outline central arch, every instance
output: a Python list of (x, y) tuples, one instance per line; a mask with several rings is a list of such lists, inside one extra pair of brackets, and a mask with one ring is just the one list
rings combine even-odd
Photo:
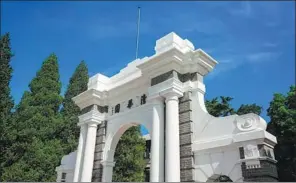
[[(125, 124), (119, 127), (118, 131), (115, 133), (113, 137), (111, 137), (109, 141), (106, 141), (106, 143), (107, 145), (110, 141), (110, 145), (109, 152), (106, 151), (107, 154), (106, 155), (108, 161), (114, 161), (114, 154), (118, 143), (123, 134), (130, 128), (135, 126), (144, 125), (138, 122), (131, 122), (126, 124)], [(148, 131), (150, 135), (150, 131), (148, 129)]]
[[(136, 127), (140, 129), (140, 123), (137, 123), (133, 122), (122, 126), (121, 127), (118, 132), (113, 138), (113, 140), (111, 144), (111, 149), (115, 150), (109, 153), (111, 154), (109, 154), (113, 160), (114, 164), (115, 167), (113, 167), (112, 176), (112, 181), (118, 181), (122, 182), (124, 180), (120, 179), (115, 179), (114, 175), (116, 167), (117, 166), (119, 166), (116, 158), (116, 154), (118, 154), (120, 142), (122, 138), (132, 127)], [(145, 162), (144, 156), (145, 151), (143, 148), (143, 154), (141, 154), (141, 156), (143, 163)], [(142, 168), (141, 168), (143, 172), (146, 170), (144, 164), (142, 164), (141, 163)], [(132, 148), (135, 146), (131, 146), (125, 147), (127, 146), (121, 146), (121, 148)], [(134, 154), (137, 158), (141, 158), (139, 156), (140, 154), (137, 154), (137, 151), (136, 154)], [(142, 138), (143, 142), (144, 141), (144, 137), (140, 134), (139, 135), (141, 136), (137, 138)], [(132, 143), (136, 146), (135, 142), (130, 142)], [(149, 136), (150, 134), (150, 133), (147, 129)], [(145, 180), (143, 179), (141, 182), (142, 182)], [(146, 143), (145, 141), (145, 145), (146, 147)], [(139, 181), (141, 180), (137, 180), (135, 181)], [(127, 155), (126, 153), (125, 155)], [(149, 175), (148, 176), (149, 178)]]
[[(126, 112), (117, 114), (111, 117), (108, 121), (108, 125), (106, 131), (106, 137), (105, 146), (103, 152), (103, 159), (102, 163), (103, 167), (103, 176), (102, 178), (103, 182), (112, 182), (113, 168), (115, 166), (114, 161), (114, 156), (117, 145), (121, 137), (124, 133), (126, 131), (131, 127), (141, 125), (145, 127), (149, 133), (151, 137), (152, 149), (153, 147), (153, 143), (159, 144), (159, 140), (153, 140), (153, 129), (156, 132), (160, 129), (163, 129), (163, 116), (164, 118), (163, 109), (164, 111), (163, 105), (156, 105), (152, 103), (148, 103), (144, 105)], [(157, 158), (162, 157), (164, 153), (162, 148), (155, 148), (151, 152), (151, 159), (153, 162), (153, 158)], [(155, 167), (152, 171), (158, 171), (163, 169), (159, 163)], [(152, 173), (154, 172), (150, 172), (150, 181), (156, 175)], [(156, 133), (158, 137), (158, 139), (161, 138), (161, 134), (163, 137), (163, 134)], [(155, 119), (159, 119), (156, 122)]]

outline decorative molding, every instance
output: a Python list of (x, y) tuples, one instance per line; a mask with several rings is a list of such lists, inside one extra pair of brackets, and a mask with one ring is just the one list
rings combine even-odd
[(243, 132), (247, 131), (251, 131), (256, 129), (260, 129), (265, 130), (266, 128), (266, 123), (259, 115), (252, 113), (247, 114), (238, 116), (237, 116), (235, 120), (236, 124), (238, 130)]
[(157, 85), (158, 84), (171, 78), (173, 78), (173, 70), (170, 71), (165, 73), (151, 79), (151, 86)]
[(250, 144), (244, 147), (244, 155), (245, 159), (253, 158), (258, 157), (260, 157), (259, 151), (257, 145)]
[(93, 110), (96, 110), (100, 112), (101, 113), (108, 113), (108, 106), (101, 106), (94, 104), (91, 105), (86, 107), (81, 110), (81, 114), (84, 114), (89, 112)]
[(107, 105), (105, 106), (101, 106), (97, 105), (97, 110), (101, 113), (108, 113), (108, 106)]
[(78, 126), (80, 126), (86, 124), (102, 124), (100, 123), (106, 119), (106, 117), (105, 113), (103, 114), (100, 113), (100, 112), (93, 110), (91, 111), (79, 116), (79, 121)]
[(172, 70), (165, 73), (155, 77), (151, 79), (151, 86), (153, 86), (163, 82), (171, 78), (175, 78), (179, 80), (180, 82), (184, 83), (188, 81), (197, 81), (198, 79), (197, 72), (189, 73), (182, 74), (174, 70)]
[(82, 109), (81, 109), (80, 113), (83, 114), (87, 113), (93, 110), (94, 110), (95, 105), (93, 104), (91, 105), (86, 107)]
[(197, 72), (193, 72), (195, 73), (188, 73), (182, 74), (178, 73), (178, 79), (183, 83), (189, 81), (197, 81)]

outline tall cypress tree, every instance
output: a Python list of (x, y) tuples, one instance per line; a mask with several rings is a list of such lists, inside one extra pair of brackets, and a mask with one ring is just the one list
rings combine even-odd
[(15, 116), (17, 123), (15, 127), (17, 130), (17, 137), (15, 142), (10, 149), (11, 159), (12, 165), (4, 169), (4, 172), (2, 176), (3, 181), (55, 181), (55, 167), (58, 165), (63, 153), (58, 136), (57, 132), (61, 124), (61, 118), (59, 113), (59, 109), (62, 103), (62, 98), (60, 95), (61, 87), (61, 83), (59, 79), (59, 74), (57, 58), (53, 53), (44, 62), (41, 68), (37, 73), (36, 77), (32, 80), (29, 86), (30, 91), (26, 91), (23, 96), (20, 103), (17, 107)]
[(79, 129), (77, 125), (78, 121), (78, 117), (80, 113), (80, 110), (78, 106), (73, 102), (72, 98), (87, 90), (88, 79), (89, 79), (87, 66), (86, 65), (84, 61), (81, 61), (81, 62), (77, 67), (72, 76), (70, 79), (69, 84), (65, 93), (65, 97), (63, 103), (63, 107), (61, 111), (61, 113), (63, 116), (63, 127), (61, 133), (61, 138), (64, 144), (65, 152), (65, 154), (67, 154), (72, 151), (73, 151), (77, 148), (79, 133)]
[(12, 98), (10, 94), (10, 89), (9, 85), (11, 80), (13, 70), (10, 64), (11, 60), (11, 58), (13, 55), (11, 51), (10, 42), (10, 37), (9, 33), (4, 34), (6, 35), (1, 36), (0, 45), (0, 142), (1, 146), (0, 147), (0, 151), (2, 154), (0, 157), (0, 176), (1, 176), (4, 165), (5, 167), (6, 161), (6, 154), (5, 156), (7, 149), (12, 143), (13, 139), (12, 134), (9, 133), (12, 121), (11, 120), (11, 111), (13, 107), (13, 102)]

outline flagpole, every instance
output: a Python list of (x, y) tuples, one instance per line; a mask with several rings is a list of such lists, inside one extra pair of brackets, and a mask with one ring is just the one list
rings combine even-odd
[(138, 15), (137, 28), (137, 32), (136, 47), (136, 60), (138, 58), (138, 54), (139, 44), (139, 38), (140, 24), (140, 7), (138, 7)]

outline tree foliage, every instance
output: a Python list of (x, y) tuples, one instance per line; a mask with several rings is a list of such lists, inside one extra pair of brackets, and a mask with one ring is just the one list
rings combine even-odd
[(86, 65), (84, 61), (81, 61), (81, 62), (77, 67), (70, 79), (69, 84), (65, 93), (65, 97), (63, 101), (63, 107), (61, 111), (61, 113), (63, 117), (63, 124), (61, 128), (61, 138), (64, 144), (65, 152), (67, 154), (73, 151), (77, 148), (80, 129), (77, 125), (78, 121), (78, 117), (80, 113), (80, 110), (78, 106), (72, 100), (72, 98), (87, 90), (88, 79), (89, 79), (87, 66)]
[(262, 107), (259, 106), (255, 104), (243, 104), (236, 110), (231, 106), (231, 102), (233, 99), (234, 98), (224, 96), (220, 96), (220, 98), (217, 97), (213, 99), (209, 100), (206, 101), (206, 107), (208, 112), (212, 115), (216, 117), (222, 117), (235, 114), (241, 115), (249, 113), (254, 113), (260, 115), (262, 111)]
[(250, 104), (252, 105), (246, 104), (247, 105), (243, 104), (238, 108), (238, 109), (236, 113), (239, 115), (247, 114), (248, 113), (254, 113), (258, 115), (260, 115), (262, 111), (262, 107), (255, 104)]
[(113, 172), (113, 182), (143, 182), (145, 177), (144, 173), (145, 165), (144, 155), (145, 149), (145, 140), (141, 136), (140, 127), (136, 126), (130, 128), (123, 134), (118, 143), (116, 148), (114, 157), (115, 165)]
[[(5, 168), (2, 177), (3, 181), (54, 181), (53, 177), (55, 176), (54, 170), (61, 158), (58, 152), (53, 153), (60, 143), (56, 137), (58, 136), (57, 132), (61, 123), (61, 117), (59, 113), (59, 109), (62, 102), (62, 98), (60, 95), (61, 87), (61, 83), (59, 79), (59, 72), (57, 59), (56, 55), (52, 54), (43, 62), (42, 68), (37, 73), (36, 77), (32, 80), (29, 86), (30, 91), (26, 91), (23, 96), (20, 103), (16, 109), (15, 118), (18, 123), (13, 128), (17, 130), (16, 137), (16, 141), (10, 149), (10, 154), (9, 161), (12, 166)], [(43, 163), (49, 160), (52, 162), (44, 166)], [(52, 149), (50, 151), (45, 153), (48, 149)]]
[(10, 147), (14, 140), (9, 131), (11, 131), (11, 122), (12, 124), (11, 111), (12, 109), (14, 104), (12, 98), (10, 94), (10, 89), (9, 85), (11, 80), (13, 70), (10, 64), (11, 60), (12, 55), (13, 56), (10, 45), (10, 37), (9, 33), (4, 34), (6, 35), (1, 36), (0, 45), (0, 142), (1, 146), (0, 147), (0, 151), (2, 154), (0, 157), (0, 176), (1, 176), (3, 169), (6, 165), (6, 153), (8, 148)]
[(285, 95), (278, 93), (274, 94), (274, 96), (267, 111), (269, 116), (271, 120), (268, 126), (267, 130), (271, 133), (277, 137), (278, 144), (275, 147), (275, 155), (278, 162), (277, 164), (279, 176), (279, 181), (290, 182), (296, 182), (296, 94), (296, 90), (295, 86), (291, 86), (289, 92)]
[(219, 99), (217, 97), (211, 100), (207, 100), (206, 103), (206, 107), (209, 113), (214, 116), (216, 117), (227, 116), (233, 114), (234, 114), (235, 110), (232, 108), (230, 102), (234, 99), (230, 97), (219, 96), (221, 97)]

